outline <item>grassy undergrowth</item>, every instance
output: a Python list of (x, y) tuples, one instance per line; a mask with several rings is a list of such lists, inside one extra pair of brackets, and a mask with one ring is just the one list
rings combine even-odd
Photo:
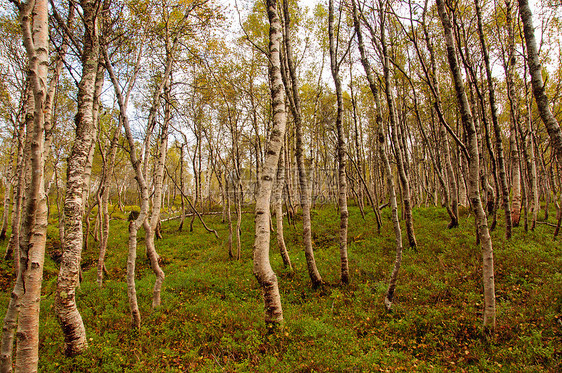
[[(364, 371), (562, 372), (562, 244), (552, 239), (552, 227), (541, 223), (533, 233), (516, 227), (512, 241), (506, 241), (501, 226), (493, 232), (498, 317), (496, 334), (491, 338), (484, 338), (481, 331), (482, 291), (480, 250), (475, 244), (472, 216), (461, 216), (461, 228), (448, 230), (445, 209), (423, 208), (413, 211), (419, 248), (405, 250), (393, 312), (388, 314), (383, 308), (383, 299), (394, 258), (393, 232), (388, 209), (383, 210), (384, 224), (381, 235), (377, 234), (373, 212), (368, 211), (364, 221), (356, 208), (350, 207), (349, 242), (351, 286), (339, 287), (339, 258), (337, 242), (338, 216), (333, 208), (328, 207), (312, 212), (316, 261), (327, 286), (311, 290), (306, 270), (300, 227), (286, 224), (286, 241), (296, 272), (292, 275), (284, 270), (277, 249), (271, 251), (272, 265), (278, 276), (285, 318), (281, 329), (268, 333), (264, 324), (261, 294), (252, 272), (253, 215), (244, 215), (242, 223), (242, 261), (229, 261), (227, 253), (227, 227), (218, 216), (206, 217), (207, 223), (219, 231), (220, 239), (208, 234), (196, 220), (193, 232), (177, 233), (177, 220), (162, 224), (164, 238), (156, 242), (166, 274), (160, 309), (152, 311), (150, 305), (154, 278), (145, 255), (142, 234), (140, 239), (137, 279), (137, 287), (143, 325), (139, 331), (130, 329), (126, 289), (127, 221), (112, 219), (107, 261), (108, 276), (101, 290), (95, 283), (98, 244), (92, 241), (83, 259), (84, 280), (77, 294), (78, 304), (86, 326), (90, 347), (84, 355), (71, 359), (63, 357), (63, 338), (55, 317), (53, 303), (57, 266), (48, 255), (58, 246), (56, 229), (50, 227), (41, 310), (40, 370), (44, 372), (113, 372), (254, 371), (259, 372)], [(3, 292), (0, 299), (0, 313), (4, 315), (13, 281), (10, 263), (0, 263), (0, 282)]]

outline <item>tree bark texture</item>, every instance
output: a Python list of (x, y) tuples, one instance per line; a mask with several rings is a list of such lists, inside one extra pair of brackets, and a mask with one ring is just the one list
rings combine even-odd
[(333, 0), (330, 0), (328, 17), (329, 21), (328, 27), (330, 51), (330, 61), (332, 77), (336, 88), (337, 112), (336, 116), (337, 144), (338, 176), (338, 203), (340, 216), (339, 239), (340, 262), (341, 268), (341, 283), (345, 284), (349, 283), (350, 279), (347, 248), (348, 218), (349, 214), (347, 204), (347, 186), (346, 163), (345, 136), (343, 126), (343, 114), (344, 110), (341, 83), (341, 79), (339, 73), (340, 65), (337, 54), (336, 45), (335, 25)]
[(164, 89), (165, 102), (165, 112), (164, 121), (160, 133), (160, 140), (158, 148), (158, 155), (154, 169), (152, 209), (149, 219), (146, 219), (143, 223), (146, 234), (145, 239), (146, 246), (152, 269), (156, 276), (156, 280), (153, 290), (152, 308), (160, 307), (161, 301), (161, 288), (165, 275), (159, 264), (159, 257), (156, 251), (155, 244), (155, 232), (160, 221), (161, 206), (165, 163), (168, 149), (168, 128), (171, 117), (170, 96), (171, 83), (170, 81), (172, 58), (171, 53), (168, 53), (168, 64), (165, 73), (166, 73)]
[(280, 155), (278, 162), (278, 166), (275, 189), (274, 192), (274, 201), (276, 221), (276, 235), (278, 247), (283, 261), (284, 266), (292, 272), (293, 268), (290, 259), (286, 246), (284, 238), (283, 217), (283, 190), (285, 181), (284, 180), (284, 157)]
[(288, 73), (285, 79), (289, 104), (293, 118), (295, 127), (295, 155), (297, 163), (299, 183), (300, 199), (300, 204), (302, 207), (303, 231), (303, 237), (305, 256), (309, 275), (313, 288), (322, 284), (323, 280), (317, 268), (312, 245), (311, 203), (309, 192), (309, 182), (306, 171), (303, 151), (303, 131), (302, 116), (298, 82), (296, 71), (296, 66), (293, 55), (291, 38), (290, 33), (290, 17), (288, 0), (283, 0), (284, 13), (284, 40), (286, 62)]
[(262, 290), (264, 300), (265, 318), (266, 323), (280, 324), (283, 319), (283, 314), (277, 278), (270, 264), (269, 256), (270, 236), (270, 204), (273, 181), (277, 170), (278, 160), (283, 143), (286, 126), (286, 119), (284, 89), (281, 73), (280, 53), (282, 34), (282, 29), (275, 0), (266, 0), (267, 13), (270, 25), (269, 32), (269, 62), (268, 67), (273, 116), (272, 126), (270, 131), (256, 203), (255, 216), (255, 239), (253, 253), (253, 272)]
[(483, 208), (480, 196), (480, 191), (478, 179), (479, 175), (479, 152), (477, 135), (474, 123), (470, 109), (456, 55), (456, 48), (453, 40), (451, 23), (444, 4), (443, 0), (437, 0), (437, 7), (441, 22), (443, 27), (447, 51), (447, 56), (461, 116), (461, 120), (464, 127), (468, 142), (469, 162), (469, 189), (471, 204), (474, 210), (476, 217), (477, 229), (482, 248), (483, 268), (484, 302), (483, 322), (485, 330), (494, 330), (496, 322), (495, 295), (495, 287), (492, 243), (488, 227), (487, 218)]
[(549, 100), (544, 86), (536, 41), (534, 33), (534, 29), (531, 11), (527, 0), (518, 0), (519, 6), (519, 12), (523, 25), (523, 29), (527, 50), (527, 58), (533, 91), (538, 110), (541, 118), (546, 127), (548, 133), (550, 137), (553, 147), (556, 152), (559, 162), (562, 162), (562, 131), (559, 124), (549, 108)]
[[(404, 157), (405, 150), (402, 145), (403, 138), (399, 132), (397, 116), (390, 74), (390, 62), (387, 47), (384, 27), (384, 21), (381, 19), (381, 48), (383, 60), (383, 69), (385, 85), (385, 91), (388, 107), (391, 138), (395, 148), (395, 154), (398, 172), (400, 178), (402, 189), (403, 209), (409, 246), (415, 248), (417, 245), (413, 223), (411, 194), (410, 185), (410, 181), (406, 171), (406, 163)], [(381, 18), (383, 17), (382, 12), (381, 8)]]
[(62, 244), (62, 256), (55, 297), (55, 304), (58, 320), (62, 328), (65, 339), (65, 355), (74, 356), (83, 352), (87, 347), (85, 328), (76, 304), (76, 290), (79, 280), (80, 264), (84, 238), (82, 224), (84, 212), (86, 177), (86, 170), (92, 158), (89, 154), (93, 151), (96, 126), (94, 115), (94, 107), (99, 55), (99, 46), (97, 20), (97, 0), (81, 0), (81, 6), (83, 10), (84, 34), (84, 42), (82, 54), (82, 76), (78, 88), (77, 105), (78, 111), (75, 117), (76, 129), (76, 137), (68, 160), (67, 173), (67, 183), (64, 207), (65, 225), (64, 229), (65, 235)]
[(352, 5), (354, 27), (358, 42), (358, 47), (360, 52), (361, 60), (373, 98), (375, 102), (375, 108), (377, 124), (377, 131), (376, 138), (378, 150), (383, 163), (384, 170), (386, 175), (389, 192), (389, 200), (396, 242), (396, 257), (388, 288), (385, 297), (384, 303), (387, 310), (390, 310), (392, 305), (396, 288), (399, 269), (401, 265), (403, 248), (401, 228), (399, 219), (395, 185), (385, 143), (385, 139), (382, 121), (380, 97), (378, 89), (371, 71), (371, 67), (367, 56), (363, 40), (357, 7), (355, 1), (353, 0)]
[(509, 102), (510, 114), (510, 149), (511, 177), (512, 195), (511, 204), (512, 226), (515, 227), (519, 226), (521, 210), (521, 192), (519, 150), (516, 138), (519, 125), (520, 115), (515, 103), (517, 96), (515, 87), (514, 76), (516, 64), (514, 31), (513, 30), (512, 5), (511, 0), (505, 0), (506, 10), (506, 25), (508, 36), (506, 51), (507, 55), (504, 64), (505, 78), (507, 89), (507, 97)]
[(127, 264), (127, 290), (132, 327), (134, 329), (140, 329), (141, 320), (136, 291), (135, 276), (137, 249), (137, 238), (138, 230), (143, 223), (147, 216), (149, 195), (147, 186), (144, 177), (141, 163), (142, 161), (138, 158), (134, 139), (128, 119), (126, 102), (123, 97), (119, 83), (113, 69), (106, 49), (103, 50), (106, 67), (113, 85), (119, 106), (121, 119), (125, 133), (126, 139), (129, 145), (129, 158), (134, 169), (136, 178), (141, 194), (141, 207), (137, 218), (130, 221), (129, 226), (128, 251)]
[(17, 372), (37, 372), (38, 366), (39, 331), (39, 315), (47, 223), (47, 208), (44, 184), (45, 103), (48, 85), (47, 81), (49, 57), (48, 13), (48, 2), (44, 0), (37, 0), (33, 2), (19, 4), (20, 19), (24, 44), (29, 60), (28, 72), (33, 94), (29, 96), (32, 100), (34, 110), (26, 115), (33, 118), (32, 129), (28, 128), (29, 144), (27, 155), (30, 161), (31, 176), (25, 191), (25, 204), (22, 217), (20, 248), (20, 268), (14, 292), (23, 289), (19, 297), (19, 315), (16, 336), (17, 340), (16, 361), (15, 366)]
[(507, 239), (511, 238), (512, 225), (510, 199), (509, 198), (509, 189), (507, 180), (503, 146), (502, 139), (502, 133), (498, 118), (495, 93), (489, 55), (485, 41), (480, 4), (480, 0), (475, 0), (475, 4), (478, 21), (478, 31), (482, 52), (484, 59), (485, 65), (490, 108), (493, 127), (495, 138), (495, 145), (497, 156), (497, 162), (500, 186), (502, 197), (502, 201), (505, 214), (505, 220), (506, 228), (505, 235)]

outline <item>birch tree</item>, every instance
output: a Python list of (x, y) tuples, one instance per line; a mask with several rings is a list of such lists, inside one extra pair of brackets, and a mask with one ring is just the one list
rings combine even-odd
[(283, 24), (284, 36), (283, 40), (285, 61), (284, 68), (280, 72), (287, 71), (283, 75), (289, 104), (294, 122), (295, 128), (295, 155), (297, 163), (300, 195), (300, 203), (302, 207), (303, 225), (303, 240), (305, 248), (305, 254), (309, 276), (314, 288), (322, 284), (323, 280), (317, 268), (312, 245), (311, 203), (309, 195), (309, 182), (305, 167), (303, 143), (303, 129), (301, 105), (299, 93), (299, 88), (296, 70), (296, 64), (294, 58), (290, 30), (290, 16), (288, 0), (283, 0), (283, 16), (284, 20)]
[[(5, 356), (4, 337), (10, 339), (13, 331), (9, 325), (15, 325), (14, 317), (18, 317), (17, 326), (17, 345), (15, 366), (17, 372), (36, 372), (38, 363), (39, 335), (39, 315), (47, 223), (47, 208), (44, 184), (45, 134), (45, 124), (49, 85), (47, 80), (49, 56), (48, 3), (44, 0), (24, 2), (13, 0), (19, 12), (23, 41), (28, 56), (28, 79), (32, 94), (27, 97), (27, 145), (24, 156), (29, 158), (30, 177), (25, 187), (25, 205), (23, 210), (19, 254), (20, 267), (4, 323), (2, 357), (3, 362), (2, 371), (11, 371), (11, 356)], [(11, 340), (9, 349), (11, 354)]]
[(343, 115), (344, 109), (340, 74), (339, 70), (343, 59), (338, 60), (338, 51), (337, 49), (339, 33), (339, 29), (335, 31), (335, 26), (334, 7), (333, 0), (329, 0), (328, 24), (329, 44), (330, 62), (332, 77), (334, 81), (336, 93), (337, 109), (335, 124), (337, 135), (338, 184), (338, 203), (340, 215), (339, 240), (340, 264), (340, 273), (342, 285), (349, 283), (349, 267), (347, 249), (348, 218), (349, 214), (347, 204), (347, 187), (346, 164), (346, 151), (343, 124)]
[(378, 151), (383, 163), (384, 170), (389, 191), (389, 200), (396, 243), (396, 257), (394, 266), (391, 275), (388, 289), (385, 295), (384, 303), (386, 308), (390, 311), (394, 297), (396, 288), (398, 275), (401, 264), (403, 247), (401, 230), (399, 218), (395, 184), (391, 168), (385, 141), (385, 137), (382, 120), (381, 106), (379, 92), (367, 55), (363, 39), (359, 14), (355, 0), (352, 0), (352, 11), (354, 28), (357, 39), (360, 58), (375, 104), (375, 112), (377, 124), (377, 129), (376, 138)]
[(527, 59), (533, 92), (539, 113), (550, 137), (553, 148), (558, 158), (559, 162), (562, 162), (562, 131), (558, 122), (552, 113), (549, 106), (549, 100), (544, 86), (536, 39), (534, 33), (532, 13), (527, 0), (518, 0), (519, 6), (519, 12), (523, 25), (523, 31), (526, 45), (527, 55)]
[(385, 32), (386, 22), (386, 17), (384, 8), (386, 3), (381, 0), (379, 3), (380, 7), (380, 40), (383, 63), (383, 72), (385, 84), (385, 95), (387, 100), (391, 138), (395, 149), (395, 154), (398, 172), (400, 178), (402, 189), (402, 196), (404, 217), (406, 222), (406, 230), (410, 247), (415, 248), (417, 245), (413, 223), (411, 194), (409, 177), (406, 171), (406, 163), (404, 158), (405, 150), (403, 146), (404, 143), (402, 134), (400, 134), (393, 89), (390, 73), (390, 58), (387, 45)]
[(478, 20), (478, 33), (485, 65), (486, 77), (493, 129), (495, 137), (495, 145), (497, 157), (497, 162), (500, 186), (505, 217), (506, 230), (505, 235), (507, 239), (511, 238), (512, 223), (508, 184), (507, 180), (501, 129), (499, 124), (498, 113), (496, 102), (496, 95), (493, 83), (492, 71), (488, 49), (486, 44), (482, 21), (482, 14), (479, 0), (475, 0), (475, 7)]
[(273, 115), (273, 121), (268, 140), (258, 192), (255, 210), (255, 238), (253, 252), (253, 272), (262, 290), (265, 313), (265, 323), (270, 324), (278, 324), (282, 322), (283, 315), (277, 277), (271, 266), (269, 258), (270, 234), (270, 205), (272, 189), (286, 128), (286, 117), (284, 88), (281, 73), (280, 55), (282, 35), (282, 27), (278, 13), (276, 0), (266, 0), (266, 9), (270, 25), (269, 32), (269, 45), (268, 49), (269, 57), (268, 71), (271, 94), (271, 103)]
[(77, 106), (78, 112), (75, 118), (76, 128), (76, 135), (71, 153), (68, 159), (67, 174), (67, 184), (64, 208), (65, 223), (64, 230), (65, 234), (62, 244), (62, 257), (55, 296), (55, 303), (58, 320), (62, 328), (65, 338), (65, 353), (68, 357), (82, 353), (87, 347), (85, 328), (80, 314), (77, 308), (75, 294), (79, 279), (80, 266), (84, 235), (82, 228), (86, 179), (86, 169), (91, 161), (90, 154), (93, 150), (97, 124), (94, 117), (94, 109), (96, 85), (96, 78), (98, 74), (99, 46), (98, 11), (99, 4), (98, 0), (82, 0), (80, 4), (82, 9), (84, 28), (83, 46), (81, 58), (82, 62), (82, 76), (78, 88)]
[(479, 237), (482, 248), (483, 270), (484, 300), (483, 325), (486, 330), (494, 331), (496, 323), (495, 289), (492, 241), (488, 228), (487, 217), (484, 211), (480, 195), (479, 178), (479, 157), (478, 138), (460, 70), (456, 54), (456, 49), (453, 38), (450, 19), (445, 7), (443, 0), (436, 0), (438, 12), (443, 28), (449, 66), (457, 98), (457, 103), (460, 111), (462, 123), (466, 134), (469, 154), (469, 191), (471, 204), (476, 216), (477, 233)]

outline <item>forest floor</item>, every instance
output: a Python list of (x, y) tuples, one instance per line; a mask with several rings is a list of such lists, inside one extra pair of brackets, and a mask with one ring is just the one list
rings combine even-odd
[[(420, 208), (413, 211), (419, 248), (405, 250), (392, 314), (384, 311), (383, 300), (395, 255), (392, 225), (388, 209), (383, 210), (384, 225), (379, 236), (372, 210), (363, 220), (357, 208), (350, 207), (349, 248), (351, 285), (339, 286), (338, 216), (333, 206), (313, 211), (313, 233), (315, 253), (319, 269), (327, 285), (318, 289), (311, 288), (306, 269), (300, 227), (285, 223), (285, 238), (295, 270), (294, 276), (284, 269), (272, 234), (271, 262), (278, 276), (285, 320), (282, 329), (269, 334), (264, 324), (261, 292), (252, 273), (253, 215), (245, 214), (242, 223), (242, 260), (228, 260), (228, 229), (218, 216), (206, 216), (207, 223), (218, 231), (220, 239), (205, 231), (196, 219), (193, 232), (177, 232), (178, 220), (163, 223), (163, 238), (156, 243), (167, 276), (163, 287), (161, 308), (151, 311), (151, 292), (155, 277), (144, 254), (143, 232), (140, 239), (137, 269), (137, 289), (142, 321), (141, 330), (131, 330), (126, 291), (127, 222), (124, 214), (116, 213), (112, 221), (107, 261), (108, 272), (103, 288), (99, 289), (96, 282), (97, 243), (92, 241), (83, 256), (83, 281), (77, 293), (78, 305), (85, 323), (90, 347), (84, 355), (69, 360), (63, 356), (63, 337), (54, 312), (53, 301), (58, 269), (51, 257), (59, 245), (55, 220), (49, 227), (40, 324), (40, 371), (45, 372), (231, 372), (356, 372), (360, 371), (479, 372), (562, 372), (562, 241), (552, 239), (553, 227), (539, 224), (534, 232), (516, 228), (512, 240), (506, 241), (501, 226), (493, 232), (497, 306), (497, 329), (493, 336), (485, 338), (481, 330), (483, 298), (480, 249), (475, 245), (473, 216), (461, 215), (460, 228), (446, 229), (447, 217), (444, 209)], [(11, 263), (2, 262), (0, 266), (0, 314), (4, 315), (13, 281)], [(6, 249), (3, 242), (0, 254)]]

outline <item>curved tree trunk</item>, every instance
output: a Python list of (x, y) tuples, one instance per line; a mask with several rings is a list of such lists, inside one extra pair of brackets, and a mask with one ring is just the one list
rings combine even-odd
[(87, 168), (93, 157), (94, 141), (96, 129), (94, 110), (99, 54), (99, 46), (97, 20), (97, 2), (93, 0), (83, 0), (81, 4), (83, 11), (83, 20), (85, 28), (84, 37), (84, 45), (82, 53), (82, 77), (78, 87), (78, 97), (77, 102), (78, 112), (75, 118), (76, 126), (76, 137), (68, 160), (67, 173), (67, 184), (64, 208), (65, 222), (65, 235), (62, 244), (62, 258), (57, 283), (57, 290), (55, 296), (55, 304), (58, 320), (63, 330), (65, 338), (65, 353), (68, 357), (82, 353), (87, 347), (86, 335), (84, 325), (76, 304), (75, 293), (79, 280), (81, 256), (84, 238), (82, 224), (86, 192), (84, 187), (87, 186)]
[(141, 206), (140, 211), (136, 219), (132, 219), (132, 213), (130, 216), (128, 246), (127, 269), (127, 290), (132, 326), (135, 329), (140, 329), (141, 318), (137, 300), (135, 280), (135, 273), (137, 250), (137, 238), (138, 230), (143, 223), (147, 216), (149, 195), (147, 186), (145, 181), (140, 159), (138, 159), (135, 143), (129, 123), (127, 115), (127, 106), (122, 94), (120, 86), (108, 56), (107, 50), (103, 50), (106, 67), (113, 85), (119, 106), (121, 120), (125, 131), (126, 139), (130, 147), (129, 154), (130, 160), (135, 172), (136, 179), (139, 186), (141, 197)]
[[(154, 168), (153, 187), (153, 199), (152, 210), (149, 219), (144, 220), (143, 224), (146, 234), (145, 238), (148, 257), (149, 257), (152, 269), (156, 276), (156, 280), (153, 290), (152, 308), (160, 307), (161, 301), (161, 288), (165, 275), (159, 264), (159, 258), (154, 243), (156, 230), (158, 226), (160, 219), (164, 173), (168, 144), (168, 128), (171, 117), (170, 92), (171, 83), (170, 80), (172, 63), (172, 55), (170, 50), (167, 57), (168, 63), (165, 74), (166, 74), (164, 87), (165, 105), (165, 112), (164, 121), (161, 130), (157, 162)], [(145, 158), (145, 162), (149, 161)]]
[(269, 32), (269, 63), (268, 67), (273, 116), (272, 126), (269, 136), (258, 193), (255, 212), (255, 239), (253, 253), (253, 272), (262, 290), (264, 300), (265, 318), (265, 323), (280, 324), (283, 319), (283, 314), (277, 278), (270, 264), (269, 256), (270, 236), (270, 205), (272, 186), (285, 133), (286, 125), (285, 99), (283, 89), (283, 83), (281, 75), (280, 53), (282, 34), (282, 30), (275, 0), (266, 0), (266, 7), (270, 25)]

